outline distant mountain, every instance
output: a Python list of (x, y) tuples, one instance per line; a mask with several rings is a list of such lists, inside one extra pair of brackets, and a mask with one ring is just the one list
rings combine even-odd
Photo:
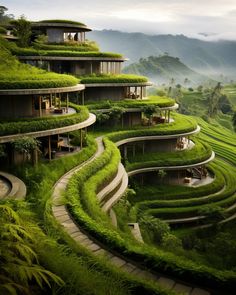
[(101, 46), (101, 50), (106, 51), (110, 51), (121, 52), (131, 60), (126, 63), (128, 64), (136, 62), (141, 58), (146, 58), (149, 56), (155, 56), (162, 55), (166, 52), (171, 56), (178, 57), (188, 66), (194, 69), (208, 74), (217, 72), (231, 74), (236, 78), (236, 41), (218, 41), (210, 42), (189, 38), (183, 35), (148, 35), (141, 33), (130, 33), (108, 30), (104, 30), (102, 31), (94, 31), (89, 33), (89, 38), (98, 42)]
[(196, 72), (192, 70), (180, 61), (179, 58), (175, 58), (167, 55), (157, 57), (151, 56), (145, 59), (141, 58), (138, 63), (133, 63), (128, 66), (124, 68), (123, 73), (132, 73), (140, 75), (148, 76), (152, 81), (159, 84), (162, 83), (168, 83), (171, 79), (175, 79), (175, 83), (190, 85), (197, 85), (205, 82), (209, 79), (207, 77)]

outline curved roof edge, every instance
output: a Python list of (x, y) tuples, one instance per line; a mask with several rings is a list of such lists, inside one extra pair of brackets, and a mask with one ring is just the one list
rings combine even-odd
[(161, 166), (142, 168), (131, 171), (128, 172), (128, 176), (132, 176), (137, 174), (149, 172), (160, 170), (173, 170), (185, 170), (185, 169), (197, 167), (207, 164), (213, 160), (214, 160), (215, 156), (215, 154), (216, 153), (212, 152), (211, 156), (206, 160), (198, 163), (186, 165), (174, 166)]
[(22, 136), (32, 137), (36, 138), (41, 137), (53, 135), (60, 134), (77, 130), (87, 127), (95, 123), (96, 119), (96, 117), (94, 114), (90, 113), (89, 114), (89, 118), (82, 122), (75, 124), (63, 127), (52, 129), (37, 131), (32, 132), (15, 134), (11, 135), (1, 136), (0, 139), (0, 143), (12, 142), (20, 138), (22, 138)]
[[(154, 84), (151, 82), (138, 82), (122, 83), (118, 82), (116, 83), (113, 82), (109, 83), (86, 83), (88, 84), (84, 83), (84, 84), (86, 88), (99, 87), (120, 87), (129, 86), (133, 87), (138, 86), (151, 86)], [(81, 83), (83, 84), (82, 81)]]
[(0, 96), (2, 95), (6, 96), (7, 95), (22, 95), (41, 94), (60, 93), (73, 92), (80, 91), (85, 89), (85, 86), (82, 84), (78, 84), (74, 86), (61, 87), (53, 88), (47, 88), (29, 89), (0, 89)]
[(157, 140), (162, 140), (174, 138), (182, 137), (191, 135), (199, 133), (201, 128), (200, 128), (199, 124), (196, 129), (192, 131), (184, 133), (173, 134), (165, 135), (143, 136), (138, 137), (134, 137), (126, 138), (117, 142), (116, 141), (116, 146), (120, 146), (124, 144), (139, 141)]

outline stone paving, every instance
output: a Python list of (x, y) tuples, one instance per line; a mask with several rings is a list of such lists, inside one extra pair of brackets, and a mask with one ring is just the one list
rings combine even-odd
[(23, 199), (26, 195), (26, 187), (23, 181), (11, 174), (4, 172), (0, 171), (0, 199), (4, 199), (8, 198), (13, 199)]
[(192, 286), (186, 282), (186, 284), (172, 279), (165, 276), (159, 275), (154, 274), (137, 266), (135, 262), (132, 263), (124, 258), (118, 256), (117, 254), (115, 255), (107, 250), (97, 243), (89, 236), (86, 233), (82, 232), (78, 224), (76, 224), (70, 215), (65, 205), (60, 205), (60, 200), (61, 196), (66, 189), (68, 183), (71, 176), (78, 171), (84, 166), (92, 161), (102, 153), (104, 149), (102, 139), (102, 137), (97, 138), (98, 149), (94, 156), (82, 164), (74, 168), (67, 173), (59, 179), (59, 181), (55, 184), (52, 196), (53, 201), (52, 210), (53, 214), (55, 218), (62, 226), (69, 236), (81, 245), (88, 249), (95, 255), (102, 255), (106, 257), (111, 264), (124, 271), (134, 275), (139, 278), (151, 280), (157, 282), (162, 286), (166, 288), (174, 291), (178, 294), (193, 295), (211, 295), (208, 291)]

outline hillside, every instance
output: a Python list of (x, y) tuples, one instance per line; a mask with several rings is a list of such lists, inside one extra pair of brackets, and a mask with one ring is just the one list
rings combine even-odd
[(236, 41), (218, 41), (210, 42), (186, 37), (183, 35), (148, 35), (141, 33), (130, 33), (108, 30), (101, 31), (94, 31), (89, 34), (89, 38), (99, 43), (103, 51), (114, 51), (121, 52), (131, 60), (127, 63), (137, 62), (141, 57), (145, 58), (149, 56), (157, 56), (166, 52), (171, 56), (175, 56), (178, 57), (188, 66), (199, 71), (209, 73), (216, 72), (226, 73), (232, 77), (234, 77), (236, 70), (235, 71), (236, 61)]
[(124, 68), (123, 72), (126, 73), (135, 73), (135, 74), (148, 76), (154, 83), (168, 83), (173, 78), (176, 83), (184, 84), (187, 77), (188, 81), (188, 85), (200, 84), (204, 82), (208, 79), (206, 76), (199, 74), (192, 70), (180, 61), (179, 58), (175, 58), (167, 55), (157, 57), (151, 56), (145, 59), (141, 58), (138, 63), (133, 63), (128, 66)]

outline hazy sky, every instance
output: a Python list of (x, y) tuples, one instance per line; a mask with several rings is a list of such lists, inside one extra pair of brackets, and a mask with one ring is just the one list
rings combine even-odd
[[(137, 0), (66, 0), (2, 0), (0, 4), (9, 8), (8, 12), (13, 14), (17, 17), (23, 14), (30, 20), (51, 19), (55, 18), (70, 19), (83, 22), (93, 29), (111, 29), (132, 32), (141, 32), (151, 34), (183, 34), (194, 37), (210, 39), (236, 39), (236, 0)], [(207, 38), (198, 33), (205, 33), (209, 35)]]

